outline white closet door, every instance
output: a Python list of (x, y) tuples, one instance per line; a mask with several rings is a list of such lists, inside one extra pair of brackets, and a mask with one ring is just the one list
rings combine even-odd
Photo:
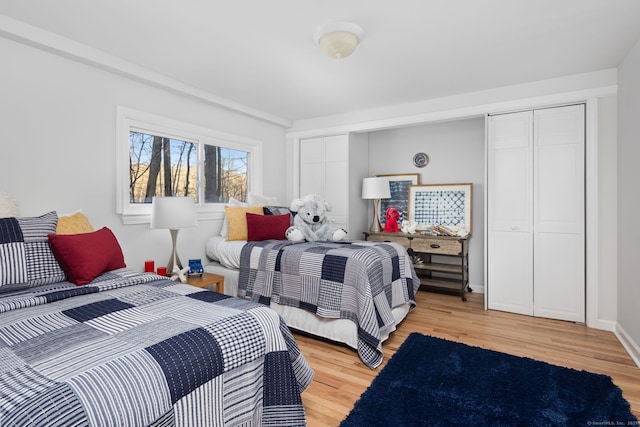
[(304, 196), (308, 194), (316, 194), (323, 195), (325, 192), (325, 144), (323, 138), (314, 138), (301, 141), (300, 150), (300, 197)]
[(487, 303), (489, 308), (529, 315), (533, 314), (533, 245), (531, 229), (532, 221), (532, 162), (531, 149), (533, 112), (522, 112), (488, 117), (488, 206)]
[(336, 227), (348, 228), (348, 208), (349, 198), (348, 194), (349, 142), (348, 135), (338, 135), (325, 137), (313, 138), (301, 140), (300, 151), (300, 197), (310, 194), (317, 194), (332, 205), (332, 209), (328, 215), (333, 221)]
[(337, 227), (347, 228), (347, 219), (349, 198), (348, 193), (349, 186), (348, 181), (348, 173), (349, 167), (348, 163), (349, 143), (347, 135), (338, 135), (325, 138), (325, 176), (326, 194), (323, 195), (324, 199), (332, 205), (332, 209), (328, 216), (334, 221), (334, 226)]
[(534, 212), (534, 314), (538, 316), (580, 322), (585, 322), (585, 255), (584, 142), (585, 138), (584, 105), (575, 105), (534, 111)]

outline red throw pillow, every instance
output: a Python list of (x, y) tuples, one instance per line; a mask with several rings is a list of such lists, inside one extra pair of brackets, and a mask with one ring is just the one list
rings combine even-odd
[(48, 237), (51, 248), (62, 269), (65, 273), (69, 281), (78, 285), (83, 285), (88, 283), (104, 272), (126, 267), (121, 248), (115, 236), (109, 228), (104, 227), (94, 232), (70, 235), (63, 235), (49, 234)]
[(258, 241), (271, 239), (284, 240), (286, 231), (290, 226), (290, 214), (278, 215), (260, 215), (248, 213), (246, 215), (247, 221), (248, 241)]

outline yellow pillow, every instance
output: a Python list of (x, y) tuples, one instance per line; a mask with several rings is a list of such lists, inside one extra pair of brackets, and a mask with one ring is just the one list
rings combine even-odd
[(56, 230), (56, 234), (61, 235), (88, 233), (93, 232), (94, 230), (89, 221), (87, 217), (81, 212), (77, 212), (71, 215), (59, 217)]
[(225, 215), (228, 222), (228, 232), (227, 241), (236, 240), (247, 240), (248, 236), (247, 226), (246, 213), (251, 213), (261, 215), (263, 215), (263, 207), (233, 207), (225, 206)]

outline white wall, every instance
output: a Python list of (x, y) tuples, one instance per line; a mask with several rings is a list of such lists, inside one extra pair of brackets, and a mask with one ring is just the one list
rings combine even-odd
[[(71, 212), (81, 207), (95, 228), (106, 226), (112, 229), (121, 244), (128, 266), (141, 270), (145, 259), (154, 259), (157, 266), (168, 262), (171, 244), (167, 230), (151, 230), (148, 225), (123, 225), (120, 216), (116, 214), (115, 144), (116, 106), (120, 105), (225, 132), (262, 141), (264, 162), (263, 193), (276, 196), (286, 203), (285, 137), (283, 128), (211, 105), (203, 102), (86, 65), (0, 37), (2, 60), (0, 70), (0, 190), (12, 194), (17, 201), (23, 216), (35, 216), (50, 211)], [(204, 245), (207, 238), (219, 230), (222, 221), (202, 221), (198, 227), (179, 231), (178, 251), (184, 263), (189, 258), (205, 258)]]
[[(600, 285), (598, 295), (598, 319), (603, 322), (613, 324), (617, 316), (617, 233), (617, 191), (617, 145), (616, 96), (601, 98), (598, 103), (599, 118), (598, 123), (598, 195), (599, 199), (598, 218), (600, 224), (597, 245), (600, 259), (598, 271), (598, 276)], [(587, 192), (587, 199), (594, 193)], [(588, 241), (591, 236), (587, 235)]]
[(618, 119), (618, 267), (618, 324), (635, 353), (636, 363), (640, 364), (640, 283), (638, 266), (640, 258), (640, 251), (638, 243), (640, 239), (639, 215), (640, 209), (640, 192), (637, 187), (640, 182), (640, 169), (639, 165), (640, 153), (640, 42), (638, 42), (619, 66)]
[[(484, 232), (484, 154), (485, 130), (484, 117), (478, 118), (427, 124), (377, 131), (369, 133), (369, 171), (371, 176), (379, 174), (393, 174), (420, 173), (421, 184), (463, 183), (473, 183), (472, 214), (472, 236), (469, 242), (469, 285), (476, 291), (484, 292), (484, 254), (483, 250)], [(429, 164), (424, 168), (416, 168), (412, 162), (413, 155), (418, 152), (425, 152), (430, 158)]]

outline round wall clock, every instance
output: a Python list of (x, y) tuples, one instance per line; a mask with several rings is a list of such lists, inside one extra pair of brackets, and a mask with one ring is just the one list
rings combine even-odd
[(424, 167), (428, 164), (429, 160), (429, 158), (427, 154), (421, 152), (414, 155), (413, 159), (413, 163), (416, 167), (420, 167), (420, 168)]

